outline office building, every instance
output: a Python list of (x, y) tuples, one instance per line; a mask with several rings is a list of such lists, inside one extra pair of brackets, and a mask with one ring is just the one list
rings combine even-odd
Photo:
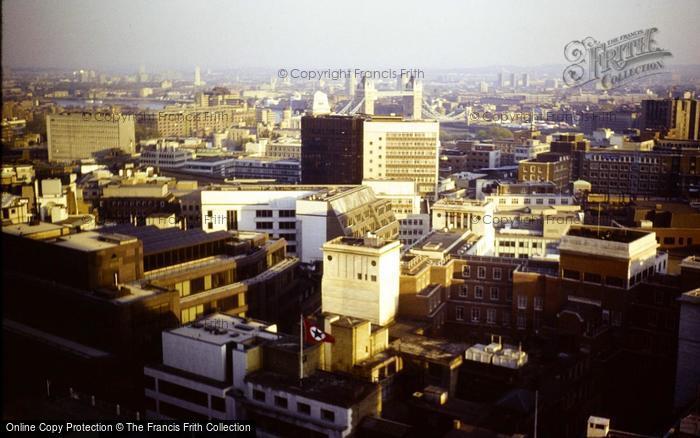
[(299, 338), (277, 332), (277, 325), (221, 314), (213, 314), (196, 322), (163, 332), (163, 363), (145, 366), (143, 370), (146, 382), (145, 393), (148, 408), (147, 417), (155, 419), (245, 420), (255, 422), (258, 433), (274, 436), (282, 435), (343, 437), (353, 434), (364, 417), (381, 414), (381, 395), (378, 385), (345, 375), (318, 370), (321, 361), (320, 346), (304, 344), (303, 349), (303, 369), (299, 369)]
[(653, 130), (660, 131), (664, 137), (687, 140), (700, 140), (700, 101), (692, 97), (687, 93), (682, 99), (642, 100), (641, 127), (645, 130)]
[(95, 153), (114, 149), (118, 149), (128, 154), (133, 154), (135, 150), (135, 133), (134, 118), (127, 115), (117, 114), (105, 114), (102, 118), (98, 113), (86, 119), (78, 113), (64, 114), (47, 115), (46, 122), (49, 161), (70, 162), (85, 159), (94, 158)]
[(438, 162), (440, 145), (439, 138), (439, 122), (435, 121), (404, 120), (400, 117), (381, 117), (376, 116), (364, 121), (362, 166), (364, 179), (391, 179), (403, 180), (410, 179), (416, 182), (418, 191), (421, 195), (436, 194), (438, 178)]
[(288, 251), (300, 257), (305, 264), (322, 260), (321, 246), (327, 241), (340, 236), (361, 237), (371, 232), (386, 239), (396, 239), (399, 234), (399, 225), (393, 213), (390, 200), (377, 198), (369, 187), (361, 186), (350, 187), (346, 186), (330, 187), (297, 185), (293, 186), (273, 185), (263, 186), (244, 185), (240, 186), (214, 186), (201, 192), (202, 224), (207, 232), (222, 230), (248, 230), (268, 233), (275, 238), (284, 238), (288, 243)]
[(302, 144), (301, 150), (302, 180), (303, 184), (360, 184), (363, 178), (363, 140), (364, 116), (315, 115), (302, 116), (301, 136)]
[(339, 237), (323, 244), (323, 261), (322, 300), (323, 312), (327, 312), (365, 319), (375, 324), (384, 326), (393, 321), (397, 313), (399, 298), (400, 245), (398, 241), (386, 241), (374, 235), (361, 238)]
[(539, 154), (536, 158), (519, 162), (518, 167), (518, 182), (530, 181), (543, 182), (545, 181), (554, 183), (559, 191), (563, 192), (567, 190), (571, 181), (571, 160), (569, 156), (561, 153), (551, 152), (547, 153)]
[(269, 158), (280, 159), (292, 159), (301, 161), (301, 141), (295, 138), (283, 137), (284, 138), (279, 138), (270, 142), (266, 145), (265, 156)]

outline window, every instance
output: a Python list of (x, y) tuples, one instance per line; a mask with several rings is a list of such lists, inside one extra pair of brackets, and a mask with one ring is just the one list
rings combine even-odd
[(497, 287), (491, 287), (490, 290), (490, 299), (494, 301), (499, 300), (499, 288)]
[(519, 312), (517, 316), (517, 319), (516, 324), (518, 329), (525, 329), (526, 327), (526, 318), (524, 312)]
[(535, 297), (534, 298), (534, 309), (537, 310), (543, 310), (543, 297), (537, 296)]
[(481, 286), (474, 286), (474, 298), (477, 299), (483, 299), (483, 287)]
[(601, 283), (601, 277), (599, 274), (591, 273), (586, 272), (585, 274), (584, 272), (584, 281), (588, 282), (597, 283)]
[(256, 210), (256, 217), (272, 217), (272, 210)]
[(526, 309), (527, 307), (528, 297), (525, 295), (518, 295), (517, 298), (517, 305), (518, 309)]
[(295, 217), (295, 210), (279, 210), (278, 214), (280, 218), (281, 217)]
[(496, 322), (496, 309), (487, 309), (487, 323), (490, 324), (495, 324)]
[(501, 268), (493, 268), (493, 279), (496, 280), (501, 280), (502, 276), (502, 272)]
[(264, 392), (259, 390), (255, 390), (255, 388), (252, 393), (253, 397), (254, 400), (264, 402), (266, 398), (266, 396)]
[(459, 297), (467, 297), (468, 295), (468, 285), (462, 285), (459, 290)]
[(477, 277), (480, 279), (485, 279), (486, 277), (486, 268), (483, 266), (479, 266), (478, 269), (477, 273)]
[(466, 265), (462, 267), (462, 277), (465, 278), (469, 278), (470, 276), (470, 266), (468, 265)]
[(580, 279), (580, 275), (578, 271), (577, 271), (565, 269), (563, 271), (563, 277), (569, 279), (579, 280)]
[(455, 309), (455, 316), (456, 320), (460, 321), (464, 320), (464, 307), (462, 306), (457, 306)]
[(377, 280), (377, 276), (375, 275), (371, 275), (371, 277), (370, 277), (372, 282), (376, 282)]
[(271, 222), (257, 222), (256, 225), (256, 229), (272, 229), (273, 227), (273, 223)]
[(288, 401), (286, 397), (279, 396), (275, 396), (274, 398), (274, 402), (275, 406), (286, 409), (288, 406)]
[(296, 223), (294, 222), (281, 222), (278, 225), (280, 230), (281, 229), (295, 229), (296, 225)]
[(324, 409), (321, 409), (321, 418), (326, 421), (333, 422), (335, 421), (335, 413), (332, 411)]
[(471, 309), (471, 321), (474, 322), (479, 322), (480, 320), (480, 309), (475, 307)]
[(172, 397), (202, 406), (208, 406), (207, 394), (199, 391), (160, 379), (158, 383), (159, 392)]
[(298, 402), (297, 405), (297, 411), (302, 414), (307, 415), (311, 415), (311, 408), (309, 404)]

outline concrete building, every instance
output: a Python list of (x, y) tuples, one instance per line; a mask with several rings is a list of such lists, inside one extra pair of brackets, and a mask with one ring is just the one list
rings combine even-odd
[(561, 192), (566, 191), (571, 181), (572, 163), (569, 156), (561, 153), (551, 152), (547, 153), (539, 154), (536, 158), (519, 162), (518, 169), (518, 181), (522, 182), (527, 181), (549, 181), (554, 183)]
[(581, 169), (581, 179), (591, 183), (593, 193), (600, 193), (669, 196), (675, 196), (679, 193), (685, 193), (697, 185), (700, 154), (692, 151), (676, 152), (607, 151), (592, 151), (584, 154)]
[(432, 207), (432, 226), (434, 230), (453, 229), (462, 229), (471, 231), (484, 238), (485, 245), (493, 247), (494, 237), (494, 229), (492, 224), (495, 208), (494, 203), (481, 200), (461, 199), (445, 199), (438, 200)]
[(494, 204), (495, 208), (493, 219), (491, 223), (495, 230), (494, 255), (504, 257), (528, 258), (533, 257), (549, 257), (556, 258), (556, 248), (560, 239), (568, 230), (571, 225), (583, 223), (583, 214), (580, 207), (572, 196), (555, 193), (526, 194), (513, 193), (507, 194), (486, 196), (485, 200)]
[(382, 116), (375, 116), (370, 119), (364, 121), (362, 165), (364, 179), (390, 179), (404, 180), (409, 179), (416, 182), (418, 193), (424, 196), (428, 194), (437, 194), (438, 162), (440, 145), (439, 138), (439, 122), (433, 121), (405, 120), (400, 117)]
[(399, 225), (391, 209), (389, 200), (377, 198), (370, 188), (362, 186), (345, 186), (327, 187), (298, 185), (294, 186), (273, 185), (269, 186), (216, 186), (202, 191), (202, 223), (206, 231), (229, 230), (254, 230), (287, 240), (289, 253), (299, 255), (305, 264), (322, 259), (321, 246), (330, 239), (341, 236), (361, 237), (370, 231), (386, 239), (396, 239), (399, 233)]
[(700, 101), (692, 97), (688, 94), (681, 99), (645, 100), (642, 101), (641, 125), (642, 129), (655, 130), (661, 131), (664, 137), (688, 140), (700, 140)]
[(255, 422), (257, 428), (256, 432), (268, 436), (326, 436), (339, 438), (353, 435), (363, 417), (381, 414), (381, 394), (377, 385), (344, 375), (318, 370), (321, 357), (319, 345), (303, 345), (303, 369), (299, 369), (299, 338), (277, 333), (275, 325), (221, 314), (215, 314), (189, 325), (163, 332), (163, 363), (143, 367), (146, 383), (145, 393), (149, 408), (148, 417), (158, 419), (242, 420)]
[[(562, 239), (559, 247), (560, 255), (560, 272), (563, 279), (571, 281), (592, 283), (613, 288), (628, 289), (652, 274), (666, 272), (668, 254), (657, 252), (658, 245), (655, 233), (642, 231), (607, 227), (571, 226), (568, 233)], [(591, 256), (595, 256), (597, 263), (592, 263)]]
[(354, 238), (340, 237), (323, 244), (323, 257), (322, 301), (323, 311), (364, 319), (376, 324), (384, 326), (393, 321), (397, 313), (399, 298), (400, 245), (398, 241), (388, 241), (375, 237)]
[(229, 177), (233, 174), (237, 159), (230, 156), (205, 156), (188, 160), (179, 169), (183, 172), (194, 174), (198, 174), (223, 179)]
[(152, 166), (157, 169), (178, 169), (184, 167), (187, 161), (191, 160), (194, 156), (194, 152), (189, 149), (180, 147), (176, 144), (168, 144), (161, 142), (155, 146), (143, 148), (140, 154), (139, 163), (144, 166)]
[(421, 213), (421, 197), (417, 190), (417, 182), (410, 180), (403, 181), (382, 179), (384, 180), (363, 180), (363, 184), (371, 188), (379, 199), (386, 199), (391, 201), (391, 208), (399, 222), (399, 239), (403, 245), (409, 245), (416, 242), (430, 231), (430, 215), (426, 213)]
[(93, 158), (95, 153), (111, 149), (119, 149), (128, 154), (133, 154), (135, 150), (135, 131), (134, 118), (124, 114), (92, 114), (87, 119), (77, 112), (70, 114), (63, 114), (47, 115), (46, 122), (49, 161), (70, 162), (84, 159)]
[(228, 176), (234, 179), (267, 179), (284, 184), (292, 184), (300, 182), (302, 173), (301, 163), (297, 160), (293, 159), (261, 158), (251, 158), (240, 158), (235, 160)]
[(189, 418), (226, 420), (228, 411), (235, 413), (235, 404), (232, 399), (227, 403), (227, 394), (235, 388), (243, 392), (246, 388), (244, 378), (251, 372), (260, 368), (262, 361), (262, 343), (266, 340), (277, 340), (276, 325), (219, 313), (215, 313), (199, 320), (162, 333), (162, 364), (144, 367), (145, 382), (146, 414), (148, 418), (167, 419)]
[(297, 139), (285, 137), (283, 138), (279, 138), (268, 143), (266, 147), (265, 156), (269, 158), (280, 159), (292, 159), (300, 161), (302, 156), (301, 151), (301, 141)]
[(11, 225), (23, 223), (28, 223), (32, 216), (30, 213), (28, 208), (30, 199), (2, 192), (2, 225)]
[(175, 137), (204, 136), (223, 131), (232, 126), (237, 126), (242, 124), (255, 125), (255, 110), (247, 107), (246, 102), (232, 102), (228, 100), (219, 103), (215, 101), (215, 105), (209, 105), (213, 97), (207, 96), (207, 101), (191, 106), (177, 106), (167, 107), (146, 120), (152, 127), (156, 129), (160, 137)]

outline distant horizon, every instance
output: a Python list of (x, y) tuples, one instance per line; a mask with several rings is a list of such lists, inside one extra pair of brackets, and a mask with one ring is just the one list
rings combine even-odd
[(358, 0), (347, 6), (303, 0), (288, 2), (275, 0), (259, 3), (239, 1), (204, 0), (196, 5), (183, 0), (96, 2), (85, 0), (63, 0), (59, 2), (36, 0), (3, 0), (2, 64), (17, 69), (27, 68), (112, 70), (137, 68), (144, 64), (149, 71), (186, 70), (198, 65), (205, 69), (267, 69), (298, 67), (342, 67), (377, 68), (399, 66), (436, 70), (514, 67), (522, 69), (567, 65), (563, 49), (568, 42), (589, 37), (602, 41), (641, 29), (658, 28), (655, 37), (658, 47), (671, 51), (673, 66), (698, 65), (700, 61), (700, 31), (695, 20), (700, 14), (700, 1), (680, 0), (664, 3), (647, 0), (625, 0), (613, 2), (598, 0), (563, 5), (553, 0), (496, 4), (485, 0), (446, 1), (427, 7), (416, 0), (377, 2)]

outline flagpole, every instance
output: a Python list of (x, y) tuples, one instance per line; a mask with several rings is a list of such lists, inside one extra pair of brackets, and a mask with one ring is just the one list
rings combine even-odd
[(303, 353), (304, 331), (305, 331), (303, 313), (300, 313), (300, 328), (299, 343), (300, 347), (299, 352), (299, 383), (301, 387), (303, 377)]

